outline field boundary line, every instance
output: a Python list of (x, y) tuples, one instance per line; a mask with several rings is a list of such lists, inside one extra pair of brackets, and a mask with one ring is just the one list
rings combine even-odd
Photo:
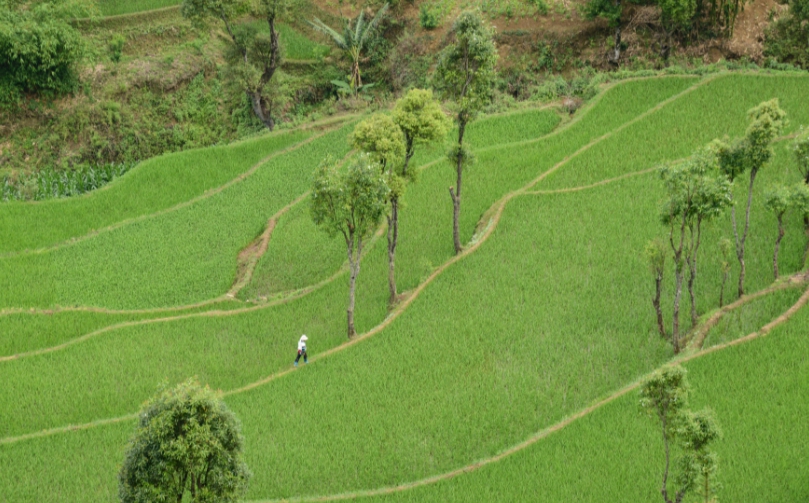
[[(690, 75), (658, 76), (640, 77), (621, 80), (607, 84), (596, 97), (582, 107), (572, 120), (566, 122), (547, 134), (527, 140), (505, 143), (477, 149), (478, 152), (493, 151), (532, 144), (555, 136), (562, 133), (587, 116), (594, 107), (601, 101), (608, 90), (621, 84), (629, 82), (661, 79), (668, 78), (698, 78), (697, 82), (676, 96), (694, 87), (703, 84), (707, 79), (700, 79), (696, 76)], [(145, 314), (178, 311), (203, 307), (230, 299), (226, 293), (218, 297), (187, 305), (144, 309), (118, 310), (91, 306), (36, 308), (10, 308), (0, 309), (0, 317), (11, 314), (51, 314), (55, 312), (90, 312), (108, 314)], [(55, 247), (14, 253), (19, 255), (27, 253), (42, 252), (73, 244), (74, 240), (61, 243)], [(444, 160), (442, 155), (418, 167), (419, 171), (432, 167)], [(532, 108), (528, 108), (497, 114), (492, 114), (486, 117), (495, 117), (523, 112)], [(77, 239), (85, 239), (96, 236), (99, 231), (83, 236)], [(551, 103), (534, 109), (544, 109), (553, 107), (556, 103)], [(327, 134), (327, 131), (306, 140), (308, 142)], [(156, 214), (147, 214), (135, 219), (145, 219)], [(726, 74), (717, 73), (710, 78), (715, 78)], [(563, 158), (560, 163), (566, 162), (569, 158)], [(0, 260), (7, 257), (0, 253)], [(115, 225), (119, 226), (127, 221), (122, 221)], [(190, 204), (190, 200), (181, 204)]]
[[(393, 308), (385, 319), (368, 331), (311, 358), (313, 362), (344, 350), (381, 332), (400, 316), (428, 285), (452, 265), (473, 253), (492, 235), (498, 224), (507, 203), (513, 198), (524, 194), (526, 190), (563, 165), (575, 156), (609, 136), (604, 135), (595, 139), (541, 174), (520, 188), (508, 193), (493, 203), (481, 220), (488, 222), (480, 231), (480, 224), (467, 245), (460, 253), (453, 256), (436, 269), (421, 283), (413, 290), (403, 293), (403, 299)], [(54, 347), (1, 358), (0, 362), (57, 351), (69, 346), (115, 329), (138, 325), (172, 321), (196, 317), (226, 317), (269, 307), (269, 303), (249, 308), (225, 311), (209, 311), (172, 317), (126, 322), (104, 328)], [(254, 389), (297, 370), (296, 366), (273, 373), (266, 377), (241, 387), (223, 392), (223, 396), (235, 395)], [(697, 82), (676, 96), (696, 87), (708, 79)], [(343, 273), (343, 269), (322, 283), (327, 282)], [(375, 234), (375, 238), (381, 235), (384, 228), (384, 224)], [(278, 303), (286, 302), (296, 297), (278, 300)], [(54, 430), (54, 434), (69, 430)], [(632, 118), (626, 125), (634, 121)], [(493, 215), (486, 219), (489, 214)]]
[[(393, 494), (433, 484), (472, 472), (526, 449), (541, 440), (618, 399), (639, 388), (644, 378), (661, 368), (694, 360), (715, 352), (748, 342), (767, 335), (774, 328), (789, 320), (797, 311), (809, 302), (809, 288), (786, 312), (766, 324), (762, 328), (743, 337), (681, 357), (676, 357), (589, 406), (576, 412), (533, 434), (529, 438), (494, 455), (453, 470), (421, 479), (393, 486), (318, 496), (306, 496), (278, 499), (249, 500), (245, 503), (274, 503), (293, 502), (302, 503), (340, 501)], [(739, 307), (744, 304), (734, 303)]]
[(193, 198), (164, 209), (158, 211), (119, 221), (113, 224), (47, 247), (1, 254), (0, 260), (23, 256), (43, 254), (72, 246), (98, 236), (118, 229), (122, 227), (168, 214), (210, 198), (239, 183), (250, 177), (262, 166), (279, 156), (288, 154), (326, 135), (329, 131), (324, 131), (283, 149), (272, 153), (259, 160), (246, 170), (224, 184), (208, 190)]
[(551, 195), (577, 192), (591, 189), (616, 182), (625, 179), (640, 176), (651, 173), (659, 169), (655, 167), (635, 172), (628, 173), (612, 178), (599, 181), (592, 184), (581, 186), (567, 188), (547, 190), (542, 190), (526, 191), (522, 193), (525, 195)]

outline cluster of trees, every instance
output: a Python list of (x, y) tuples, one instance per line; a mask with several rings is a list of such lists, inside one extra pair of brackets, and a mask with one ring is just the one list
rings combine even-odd
[(789, 9), (787, 13), (770, 26), (765, 38), (765, 55), (774, 57), (779, 61), (793, 64), (809, 70), (809, 0), (788, 0)]
[(91, 0), (0, 0), (0, 106), (15, 106), (24, 94), (37, 93), (53, 97), (73, 91), (78, 86), (77, 66), (84, 54), (85, 44), (80, 34), (69, 22), (72, 18), (97, 15), (95, 2)]
[[(713, 502), (717, 487), (718, 457), (711, 449), (711, 444), (721, 437), (721, 432), (712, 411), (707, 409), (696, 412), (689, 410), (688, 405), (689, 386), (687, 381), (685, 369), (679, 366), (667, 366), (651, 375), (642, 383), (640, 391), (640, 406), (645, 413), (659, 421), (664, 444), (665, 462), (662, 478), (661, 494), (665, 503), (681, 503), (687, 495), (694, 494), (706, 503)], [(671, 466), (672, 450), (680, 451), (673, 471)], [(674, 471), (673, 484), (668, 479)], [(674, 486), (671, 494), (668, 489)]]
[(662, 29), (660, 47), (660, 54), (665, 60), (669, 56), (672, 39), (677, 33), (688, 34), (697, 34), (706, 32), (712, 35), (731, 36), (737, 15), (743, 8), (744, 0), (589, 0), (584, 6), (583, 12), (586, 18), (591, 20), (599, 17), (605, 19), (614, 33), (613, 47), (609, 56), (610, 63), (617, 65), (624, 47), (622, 40), (622, 27), (624, 23), (624, 10), (627, 3), (635, 5), (654, 5), (660, 8), (660, 24)]
[[(399, 203), (408, 182), (413, 180), (415, 173), (409, 166), (417, 145), (437, 142), (445, 137), (450, 123), (431, 91), (414, 89), (397, 103), (391, 115), (377, 114), (359, 124), (351, 136), (351, 145), (363, 153), (344, 170), (332, 159), (326, 160), (316, 172), (311, 202), (311, 212), (314, 222), (332, 236), (340, 235), (345, 239), (350, 271), (348, 316), (348, 337), (355, 335), (354, 318), (354, 299), (356, 278), (359, 272), (363, 243), (385, 215), (387, 220), (390, 304), (396, 303), (395, 257), (398, 240)], [(453, 42), (441, 53), (434, 78), (439, 94), (451, 102), (453, 116), (458, 128), (458, 141), (449, 151), (448, 158), (456, 172), (456, 185), (449, 189), (453, 205), (453, 238), (456, 254), (462, 251), (459, 228), (463, 169), (471, 164), (472, 152), (463, 140), (466, 128), (490, 100), (495, 77), (497, 54), (491, 30), (476, 13), (464, 12), (457, 18), (452, 29)]]
[[(758, 174), (771, 160), (774, 154), (772, 145), (787, 124), (786, 115), (776, 99), (762, 103), (748, 112), (749, 125), (744, 136), (731, 140), (727, 138), (715, 140), (683, 161), (661, 167), (659, 171), (667, 195), (661, 214), (661, 220), (668, 230), (668, 239), (656, 239), (647, 244), (646, 254), (655, 283), (655, 293), (652, 300), (660, 335), (671, 340), (675, 353), (683, 348), (683, 334), (680, 325), (680, 306), (686, 270), (688, 274), (687, 287), (691, 305), (691, 326), (696, 326), (698, 315), (695, 291), (698, 252), (700, 248), (703, 224), (715, 219), (730, 207), (733, 241), (723, 239), (720, 243), (722, 258), (722, 283), (719, 303), (723, 305), (725, 284), (731, 269), (730, 256), (733, 250), (739, 264), (738, 297), (743, 296), (746, 272), (745, 247), (749, 232), (754, 183)], [(809, 230), (809, 133), (803, 130), (794, 141), (793, 150), (804, 181), (796, 186), (775, 188), (766, 193), (765, 206), (775, 214), (778, 226), (773, 262), (775, 276), (778, 277), (778, 251), (784, 235), (783, 218), (787, 211), (797, 211), (803, 216), (807, 235)], [(675, 283), (671, 335), (666, 331), (661, 298), (667, 260), (670, 256), (673, 262)], [(747, 173), (749, 177), (745, 210), (743, 222), (737, 222), (736, 206), (733, 196), (734, 182)]]

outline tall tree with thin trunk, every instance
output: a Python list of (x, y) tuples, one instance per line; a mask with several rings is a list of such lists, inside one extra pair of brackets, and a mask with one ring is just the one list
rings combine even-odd
[(356, 280), (360, 270), (360, 263), (364, 242), (377, 226), (384, 214), (390, 191), (379, 165), (371, 160), (367, 155), (362, 155), (346, 169), (341, 169), (333, 159), (328, 159), (321, 164), (315, 175), (312, 192), (310, 209), (313, 222), (331, 236), (342, 235), (345, 241), (350, 273), (349, 278), (349, 299), (347, 311), (347, 331), (349, 339), (356, 334), (354, 320), (355, 292)]
[(593, 20), (600, 16), (607, 21), (610, 29), (614, 30), (614, 36), (613, 47), (608, 58), (610, 63), (617, 66), (619, 64), (622, 47), (622, 11), (623, 9), (622, 0), (589, 0), (584, 6), (583, 10), (585, 19)]
[[(791, 147), (796, 160), (797, 165), (803, 181), (805, 185), (809, 186), (809, 129), (801, 128), (798, 135), (793, 142)], [(805, 265), (809, 254), (809, 211), (803, 214), (804, 233), (806, 237), (806, 245), (804, 251), (802, 263)]]
[(671, 456), (672, 444), (676, 441), (677, 429), (680, 425), (681, 417), (687, 406), (689, 388), (686, 378), (686, 371), (680, 366), (667, 366), (648, 377), (642, 384), (640, 390), (640, 405), (647, 414), (659, 420), (664, 447), (665, 457), (661, 491), (665, 503), (681, 503), (688, 490), (688, 484), (682, 485), (675, 491), (674, 501), (669, 497), (669, 474), (671, 466)]
[(453, 205), (453, 238), (456, 255), (462, 251), (460, 237), (460, 217), (462, 190), (462, 176), (464, 167), (472, 162), (472, 154), (464, 143), (464, 136), (467, 126), (491, 100), (496, 76), (495, 66), (498, 58), (492, 31), (476, 12), (464, 12), (454, 22), (451, 32), (454, 41), (441, 52), (434, 78), (434, 84), (443, 97), (454, 102), (455, 121), (458, 127), (458, 140), (456, 145), (450, 149), (448, 157), (456, 172), (456, 183), (449, 190)]
[(783, 218), (790, 205), (790, 192), (788, 188), (784, 186), (778, 186), (768, 191), (765, 195), (764, 203), (765, 207), (775, 215), (778, 226), (778, 233), (775, 242), (773, 260), (773, 268), (774, 278), (778, 280), (779, 274), (778, 258), (780, 245), (785, 233), (783, 222)]
[[(301, 0), (183, 0), (181, 7), (182, 15), (196, 25), (203, 26), (213, 20), (221, 21), (226, 32), (230, 43), (225, 55), (229, 68), (229, 74), (244, 91), (256, 116), (268, 129), (273, 130), (275, 126), (274, 110), (280, 100), (278, 84), (270, 85), (282, 62), (282, 50), (277, 23), (292, 16), (299, 6)], [(266, 33), (249, 24), (237, 24), (236, 20), (246, 12), (267, 22), (268, 32)]]
[(722, 436), (721, 431), (712, 411), (707, 409), (696, 412), (687, 411), (682, 414), (680, 424), (676, 431), (684, 453), (680, 460), (680, 473), (678, 480), (681, 487), (686, 487), (691, 491), (696, 493), (704, 503), (716, 502), (715, 497), (717, 486), (716, 480), (718, 471), (718, 456), (710, 448), (711, 444)]
[(744, 137), (731, 143), (727, 141), (720, 141), (715, 144), (720, 156), (720, 167), (732, 182), (740, 175), (749, 169), (750, 175), (744, 229), (740, 235), (738, 229), (735, 211), (735, 205), (732, 209), (732, 222), (736, 247), (736, 252), (740, 265), (738, 292), (740, 298), (744, 293), (744, 285), (746, 269), (745, 259), (745, 245), (749, 230), (750, 214), (752, 203), (754, 182), (758, 173), (771, 159), (773, 155), (772, 143), (783, 130), (786, 125), (786, 114), (779, 106), (778, 98), (763, 103), (747, 112), (750, 123)]
[(661, 337), (666, 338), (663, 314), (661, 306), (661, 298), (665, 268), (666, 255), (667, 255), (665, 242), (659, 238), (651, 241), (646, 246), (645, 253), (649, 267), (655, 281), (655, 293), (652, 299), (653, 306), (656, 314), (658, 331)]
[(398, 202), (404, 190), (405, 180), (402, 172), (405, 161), (405, 138), (403, 132), (390, 116), (379, 113), (359, 123), (355, 128), (350, 138), (352, 146), (366, 153), (381, 166), (382, 173), (391, 190), (389, 197), (390, 210), (387, 215), (388, 226), (387, 230), (389, 273), (389, 304), (393, 306), (397, 297), (397, 291), (395, 277), (395, 250), (398, 239)]
[[(806, 226), (809, 219), (809, 186), (802, 182), (801, 183), (794, 185), (790, 193), (790, 205), (802, 218), (804, 222), (804, 228), (805, 234), (809, 233)], [(809, 252), (809, 239), (806, 239), (802, 261), (801, 263), (803, 268), (805, 266), (807, 255)]]
[(719, 308), (723, 307), (724, 303), (724, 298), (725, 288), (731, 269), (731, 255), (733, 244), (728, 238), (723, 238), (719, 240), (720, 260), (720, 268), (722, 276), (719, 301)]
[(697, 256), (701, 242), (702, 224), (717, 217), (731, 201), (731, 185), (727, 177), (719, 173), (717, 156), (713, 148), (709, 147), (697, 151), (686, 160), (677, 164), (660, 168), (660, 175), (664, 183), (668, 198), (665, 203), (662, 214), (662, 221), (669, 229), (669, 241), (673, 254), (675, 269), (675, 291), (672, 329), (672, 343), (677, 354), (681, 349), (681, 338), (679, 318), (684, 271), (687, 265), (689, 273), (688, 287), (691, 303), (691, 316), (692, 326), (696, 325), (697, 317), (695, 286), (697, 271)]

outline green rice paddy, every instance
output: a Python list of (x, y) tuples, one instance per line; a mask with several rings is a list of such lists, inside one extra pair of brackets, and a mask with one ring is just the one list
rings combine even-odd
[[(383, 234), (369, 243), (357, 285), (357, 341), (347, 345), (344, 333), (347, 278), (341, 244), (313, 228), (306, 198), (313, 170), (325, 155), (348, 158), (351, 122), (320, 133), (292, 132), (260, 137), (245, 143), (154, 158), (96, 194), (52, 203), (0, 205), (0, 227), (9, 238), (0, 247), (0, 501), (112, 502), (117, 498), (116, 474), (139, 407), (161, 383), (177, 383), (192, 375), (220, 390), (243, 424), (252, 479), (248, 499), (262, 501), (342, 494), (400, 501), (652, 501), (657, 495), (661, 445), (652, 424), (638, 413), (636, 390), (598, 407), (555, 432), (467, 474), (453, 472), (496, 456), (608, 397), (674, 358), (670, 346), (656, 334), (650, 298), (653, 286), (642, 253), (645, 242), (664, 233), (657, 216), (663, 189), (651, 167), (683, 157), (717, 136), (742, 133), (749, 107), (777, 96), (791, 119), (790, 132), (809, 121), (809, 77), (731, 74), (704, 78), (672, 77), (634, 80), (612, 85), (571, 119), (562, 121), (552, 109), (527, 110), (481, 118), (467, 136), (479, 161), (465, 173), (461, 226), (468, 251), (453, 259), (449, 187), (454, 173), (442, 158), (443, 146), (422, 150), (413, 161), (420, 174), (403, 199), (396, 273), (406, 300), (391, 312), (387, 305), (387, 259)], [(726, 432), (720, 450), (724, 501), (800, 501), (809, 491), (800, 467), (805, 460), (807, 363), (806, 309), (764, 337), (730, 347), (720, 346), (761, 328), (795, 303), (807, 287), (798, 284), (760, 297), (724, 314), (705, 341), (718, 350), (687, 361), (696, 406), (711, 405)], [(775, 223), (758, 198), (754, 202), (747, 255), (749, 292), (761, 291), (773, 283), (771, 264)], [(717, 242), (731, 233), (727, 216), (705, 227), (696, 296), (701, 315), (718, 308), (720, 270)], [(239, 255), (276, 218), (267, 249), (243, 289), (234, 293)], [(800, 179), (782, 140), (772, 163), (758, 175), (756, 194), (773, 184)], [(782, 273), (800, 272), (804, 240), (801, 220), (793, 214), (781, 250)], [(311, 364), (290, 372), (295, 343), (302, 332), (310, 337)], [(735, 301), (733, 273), (725, 296)], [(666, 277), (666, 300), (674, 278)]]

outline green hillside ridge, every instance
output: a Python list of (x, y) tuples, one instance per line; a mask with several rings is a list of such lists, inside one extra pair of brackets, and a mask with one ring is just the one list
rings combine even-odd
[[(453, 258), (447, 189), (452, 173), (435, 150), (420, 153), (421, 176), (406, 194), (397, 262), (401, 288), (411, 296), (388, 312), (385, 246), (369, 246), (358, 286), (358, 341), (345, 344), (345, 283), (335, 245), (305, 223), (305, 201), (282, 216), (271, 238), (278, 248), (267, 251), (244, 295), (249, 298), (317, 284), (319, 288), (276, 302), (221, 313), (210, 307), (118, 328), (51, 352), (0, 362), (0, 437), (1, 495), (9, 501), (114, 501), (117, 472), (137, 409), (161, 381), (175, 383), (192, 375), (226, 392), (226, 401), (242, 421), (252, 479), (249, 499), (262, 500), (369, 490), (443, 474), (499, 453), (611, 394), (671, 359), (671, 347), (655, 333), (649, 296), (653, 285), (641, 253), (646, 240), (664, 233), (657, 216), (663, 189), (650, 167), (685, 156), (714, 137), (742, 132), (749, 106), (776, 96), (790, 115), (790, 132), (809, 121), (802, 99), (809, 89), (806, 76), (724, 75), (701, 79), (678, 77), (633, 80), (612, 86), (561, 127), (551, 112), (529, 111), (482, 120), (473, 144), (479, 162), (467, 172), (461, 232), (470, 248), (458, 259)], [(0, 258), (0, 276), (11, 286), (0, 294), (0, 305), (17, 308), (80, 304), (117, 308), (165, 308), (218, 298), (233, 284), (236, 254), (260, 232), (270, 216), (308, 190), (309, 175), (326, 152), (347, 156), (349, 124), (268, 161), (252, 175), (218, 193), (177, 210), (139, 220), (52, 251)], [(395, 496), (429, 501), (519, 499), (547, 490), (548, 501), (586, 500), (602, 486), (615, 499), (647, 498), (657, 489), (657, 476), (649, 459), (659, 453), (650, 424), (635, 414), (634, 398), (625, 397), (521, 452), (470, 475)], [(696, 385), (695, 398), (714, 407), (726, 431), (723, 459), (743, 453), (755, 418), (732, 412), (755, 381), (754, 350), (732, 375), (733, 360), (713, 369), (723, 396)], [(154, 314), (68, 313), (0, 315), (0, 327), (8, 327), (12, 338), (32, 337), (36, 331), (19, 320), (32, 316), (42, 329), (59, 324), (53, 336), (5, 345), (10, 353), (42, 348), (113, 323)], [(770, 286), (774, 218), (766, 212), (755, 198), (748, 251), (748, 291)], [(719, 271), (716, 242), (730, 230), (724, 218), (705, 229), (697, 290), (700, 313), (716, 308)], [(626, 424), (642, 432), (589, 458), (583, 446), (571, 451), (553, 441), (575, 430), (582, 446), (613, 440), (588, 422), (619, 409), (600, 423), (605, 428)], [(770, 387), (795, 397), (804, 367), (788, 363), (801, 354), (778, 346), (769, 354), (784, 378)], [(799, 180), (784, 141), (779, 141), (772, 165), (760, 173), (756, 192), (776, 183)], [(780, 265), (786, 275), (802, 269), (802, 221), (790, 217)], [(747, 305), (752, 326), (786, 310), (797, 290), (786, 290)], [(508, 463), (547, 463), (536, 451), (577, 455), (540, 471), (561, 483), (536, 487), (547, 480)], [(300, 333), (310, 334), (312, 364), (290, 373), (293, 343)], [(746, 344), (689, 362), (690, 370), (706, 361), (746, 350)], [(768, 423), (771, 433), (801, 412), (793, 407)], [(299, 245), (306, 265), (280, 272)], [(800, 452), (785, 445), (778, 466), (788, 467)], [(739, 475), (721, 480), (734, 484), (733, 495), (748, 495)], [(579, 473), (590, 474), (592, 486), (564, 482)], [(776, 482), (745, 472), (763, 489)], [(614, 451), (628, 463), (603, 462)], [(752, 345), (777, 340), (782, 328)], [(714, 382), (693, 371), (693, 383)], [(671, 278), (666, 278), (666, 299), (671, 298)], [(743, 437), (728, 438), (735, 426)]]

